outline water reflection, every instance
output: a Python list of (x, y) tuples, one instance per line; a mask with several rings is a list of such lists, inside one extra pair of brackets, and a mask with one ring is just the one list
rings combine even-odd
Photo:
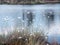
[[(58, 33), (58, 30), (59, 29), (60, 32), (60, 28), (59, 28), (58, 28), (56, 29), (57, 26), (59, 27), (60, 19), (60, 7), (59, 9), (60, 5), (59, 7), (60, 4), (52, 4), (54, 5), (48, 4), (49, 5), (45, 4), (47, 5), (23, 5), (25, 6), (21, 5), (16, 5), (18, 6), (14, 5), (15, 6), (11, 5), (0, 5), (0, 35), (5, 35), (6, 36), (12, 33), (13, 33), (14, 30), (17, 30), (18, 32), (27, 31), (22, 33), (25, 33), (30, 32), (31, 33), (35, 32), (39, 32), (43, 30), (44, 34), (47, 34), (47, 32), (49, 37), (51, 34), (56, 35), (52, 33), (55, 32), (56, 34), (55, 28), (57, 31)], [(60, 33), (58, 34), (59, 36)], [(26, 30), (26, 28), (27, 28), (27, 29)], [(29, 29), (29, 30), (28, 31), (28, 29)], [(48, 34), (48, 32), (49, 32), (49, 33)], [(50, 34), (50, 32), (51, 32), (51, 33)], [(20, 36), (20, 38), (21, 38), (21, 37)]]

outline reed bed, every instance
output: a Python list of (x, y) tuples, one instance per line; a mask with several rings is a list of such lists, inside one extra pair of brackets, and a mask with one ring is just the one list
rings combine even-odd
[(0, 35), (1, 39), (0, 37), (1, 42), (0, 40), (1, 44), (2, 45), (46, 45), (47, 39), (45, 38), (46, 36), (42, 33), (44, 32), (39, 32), (29, 33), (29, 31), (27, 30), (20, 32), (18, 32), (17, 30), (13, 32), (13, 33), (9, 35), (5, 38), (2, 38)]

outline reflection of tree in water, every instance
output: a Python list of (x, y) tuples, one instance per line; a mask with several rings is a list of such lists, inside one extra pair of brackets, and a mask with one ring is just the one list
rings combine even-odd
[(54, 11), (52, 10), (46, 10), (45, 13), (48, 24), (48, 26), (54, 22)]
[(28, 10), (27, 15), (28, 27), (33, 21), (33, 14), (30, 10), (29, 12)]
[(28, 10), (25, 12), (24, 10), (23, 15), (23, 20), (27, 20), (27, 24), (28, 26), (32, 24), (33, 22), (33, 20), (34, 16), (32, 11)]

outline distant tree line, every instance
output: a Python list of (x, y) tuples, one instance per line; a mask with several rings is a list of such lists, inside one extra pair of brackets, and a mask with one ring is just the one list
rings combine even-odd
[(47, 3), (59, 3), (60, 1), (60, 0), (0, 0), (0, 4), (36, 4)]

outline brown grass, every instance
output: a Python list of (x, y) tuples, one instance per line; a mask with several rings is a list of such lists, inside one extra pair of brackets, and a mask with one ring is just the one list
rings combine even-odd
[(26, 32), (22, 32), (22, 33), (17, 31), (13, 31), (15, 32), (8, 36), (8, 37), (5, 43), (3, 44), (8, 45), (45, 45), (46, 40), (44, 34), (39, 32), (34, 32), (36, 33), (30, 34), (27, 30)]

